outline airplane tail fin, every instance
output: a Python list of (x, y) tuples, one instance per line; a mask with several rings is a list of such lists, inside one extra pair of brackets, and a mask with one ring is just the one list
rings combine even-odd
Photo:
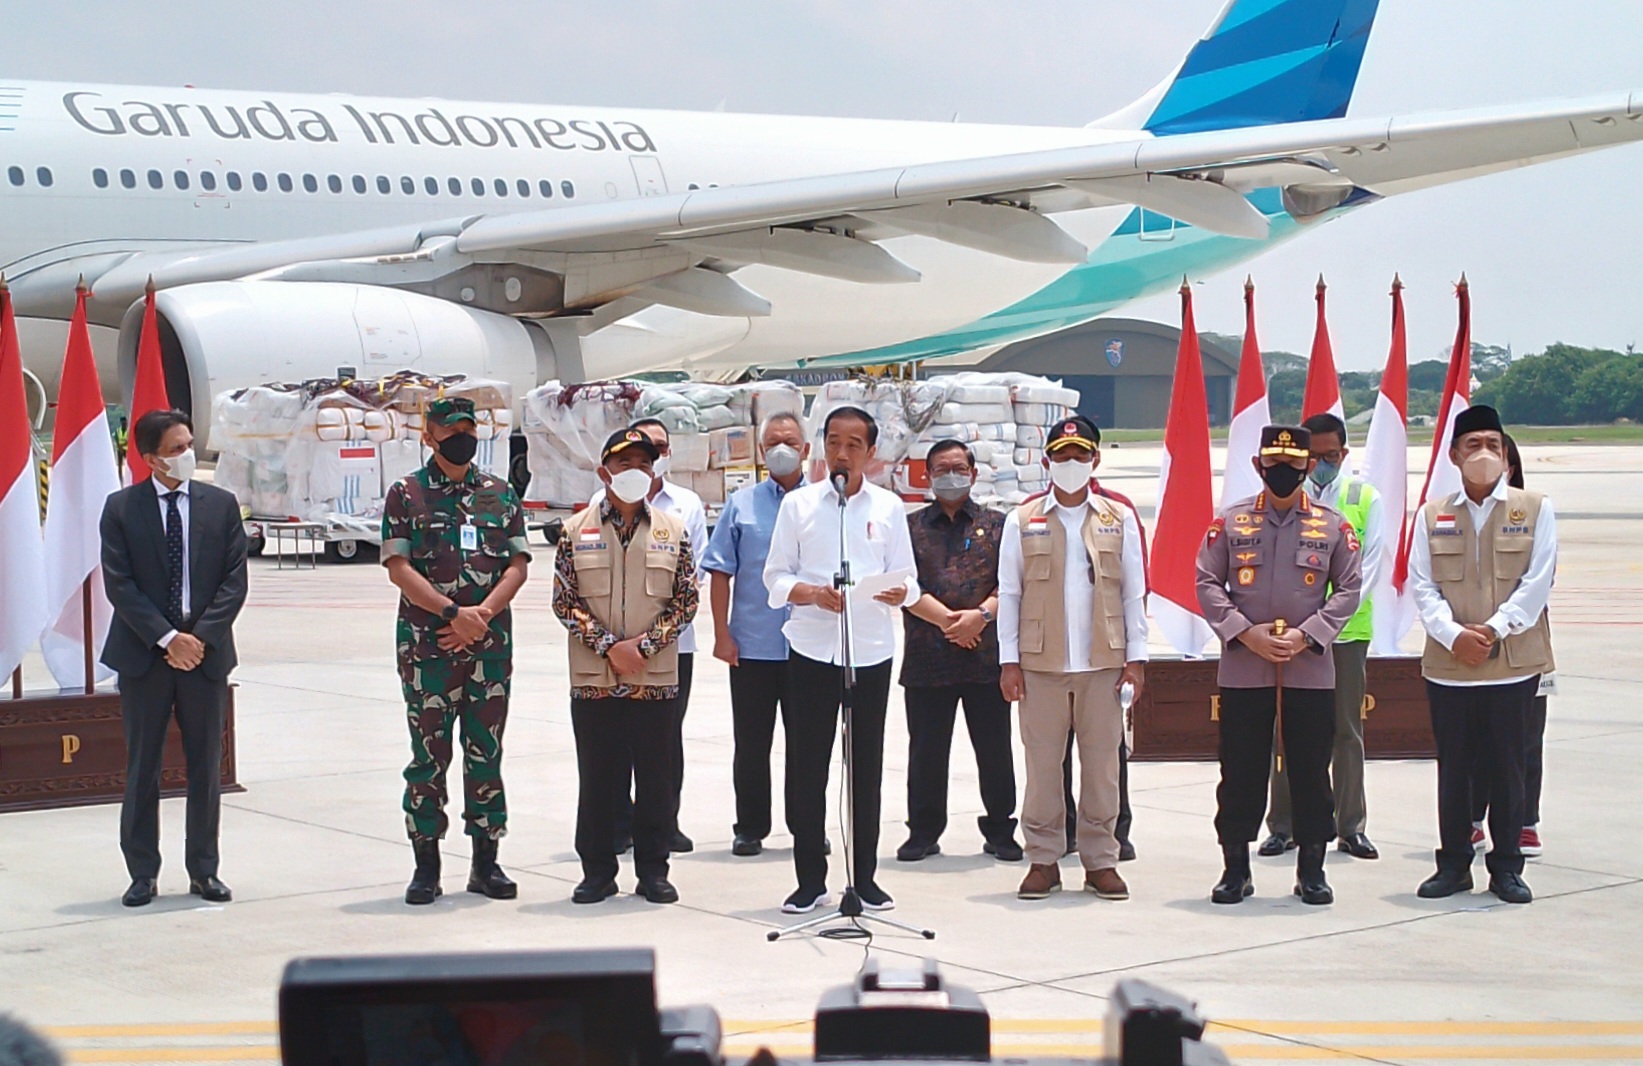
[(1146, 130), (1159, 136), (1343, 117), (1350, 102), (1380, 0), (1229, 0), (1214, 23), (1171, 77), (1127, 108), (1090, 124), (1098, 127)]

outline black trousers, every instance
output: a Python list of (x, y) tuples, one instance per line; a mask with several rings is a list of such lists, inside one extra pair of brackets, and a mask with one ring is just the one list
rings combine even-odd
[[(827, 787), (843, 689), (843, 668), (792, 653), (789, 660), (789, 698), (784, 710), (787, 754), (785, 791), (788, 825), (794, 839), (794, 860), (798, 887), (820, 891), (826, 889), (828, 865), (825, 853)], [(846, 831), (851, 833), (852, 885), (863, 886), (874, 882), (880, 823), (884, 731), (893, 662), (887, 662), (857, 669), (853, 705), (850, 757), (855, 785), (852, 795), (854, 825)]]
[[(1215, 824), (1220, 843), (1230, 846), (1245, 845), (1257, 839), (1266, 808), (1276, 725), (1276, 688), (1221, 688), (1220, 693), (1219, 732), (1220, 782), (1217, 791), (1218, 808)], [(1282, 734), (1293, 807), (1294, 838), (1300, 845), (1327, 845), (1335, 836), (1333, 793), (1329, 776), (1335, 724), (1334, 689), (1284, 688)]]
[(624, 792), (624, 783), (630, 774), (635, 787), (631, 829), (636, 873), (642, 878), (667, 875), (669, 847), (676, 819), (677, 789), (673, 776), (671, 733), (677, 717), (677, 700), (610, 699), (571, 700), (571, 713), (579, 776), (575, 842), (585, 878), (615, 878), (619, 868), (615, 847), (615, 796)]
[(121, 814), (121, 847), (131, 878), (157, 878), (160, 869), (159, 808), (163, 752), (170, 720), (175, 714), (183, 743), (187, 772), (185, 867), (192, 880), (212, 877), (218, 874), (222, 739), (228, 694), (228, 681), (210, 679), (197, 671), (177, 671), (161, 659), (143, 676), (120, 674), (119, 687), (127, 754), (127, 779)]
[(770, 833), (772, 826), (772, 788), (770, 759), (778, 711), (786, 718), (786, 684), (788, 665), (786, 661), (761, 661), (744, 659), (728, 670), (733, 722), (733, 780), (737, 818), (733, 830), (736, 835), (762, 840)]
[(1524, 729), (1539, 687), (1539, 676), (1511, 684), (1461, 687), (1427, 682), (1430, 713), (1437, 750), (1440, 847), (1437, 858), (1440, 868), (1469, 870), (1475, 854), (1470, 841), (1473, 764), (1482, 764), (1489, 780), (1489, 818), (1491, 849), (1486, 856), (1487, 869), (1492, 873), (1522, 872), (1524, 862), (1519, 843), (1524, 820)]
[[(1526, 720), (1524, 747), (1524, 827), (1538, 826), (1540, 819), (1540, 805), (1544, 766), (1544, 737), (1547, 718), (1547, 697), (1536, 695)], [(1474, 752), (1471, 789), (1472, 803), (1472, 822), (1481, 824), (1488, 815), (1491, 784), (1487, 761)]]
[(998, 682), (903, 688), (909, 740), (907, 795), (909, 839), (926, 844), (937, 842), (947, 826), (950, 750), (958, 707), (962, 701), (966, 725), (976, 760), (984, 813), (977, 822), (985, 841), (998, 842), (1014, 839), (1016, 790), (1011, 738), (1011, 705), (1005, 701)]
[[(670, 835), (678, 833), (677, 810), (681, 804), (684, 761), (682, 728), (692, 689), (694, 653), (681, 653), (678, 658), (679, 695), (676, 704), (675, 720), (672, 727), (670, 753), (673, 769), (675, 815)], [(634, 812), (633, 786), (634, 778), (633, 758), (630, 754), (627, 774), (618, 781), (616, 787), (616, 817), (614, 829), (616, 836), (625, 838), (632, 835)]]
[[(1128, 787), (1128, 768), (1129, 756), (1127, 744), (1120, 743), (1119, 752), (1119, 811), (1114, 830), (1115, 839), (1122, 845), (1130, 842), (1130, 830), (1133, 820)], [(1063, 772), (1067, 818), (1067, 845), (1069, 850), (1076, 849), (1077, 833), (1077, 802), (1073, 788), (1073, 757), (1075, 734), (1069, 732), (1063, 767)]]

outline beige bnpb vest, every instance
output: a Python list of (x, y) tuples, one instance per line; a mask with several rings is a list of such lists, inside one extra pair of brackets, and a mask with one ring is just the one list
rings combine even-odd
[[(1063, 674), (1068, 664), (1064, 580), (1067, 553), (1066, 528), (1058, 517), (1046, 514), (1051, 497), (1046, 496), (1018, 507), (1023, 559), (1023, 574), (1019, 629), (1020, 664), (1022, 669)], [(1119, 668), (1125, 664), (1126, 638), (1121, 587), (1123, 535), (1122, 516), (1113, 502), (1097, 496), (1087, 509), (1080, 535), (1093, 566), (1094, 586), (1090, 663), (1092, 670)]]
[[(624, 548), (610, 523), (600, 521), (600, 504), (577, 513), (565, 526), (561, 550), (571, 550), (580, 593), (595, 617), (622, 640), (642, 634), (653, 625), (672, 596), (684, 525), (676, 518), (648, 506), (628, 546)], [(677, 641), (650, 658), (642, 678), (618, 678), (606, 660), (574, 637), (568, 641), (572, 687), (612, 688), (621, 682), (669, 687), (679, 683)]]
[[(1480, 532), (1473, 528), (1470, 509), (1458, 497), (1429, 502), (1421, 513), (1429, 541), (1432, 575), (1458, 624), (1484, 624), (1510, 596), (1527, 570), (1543, 494), (1509, 488), (1507, 500), (1492, 507), (1487, 526)], [(1547, 614), (1544, 609), (1532, 628), (1503, 639), (1500, 653), (1476, 668), (1463, 665), (1434, 638), (1427, 636), (1422, 661), (1423, 676), (1436, 680), (1489, 681), (1551, 672), (1554, 667)], [(1445, 519), (1440, 530), (1439, 515)]]

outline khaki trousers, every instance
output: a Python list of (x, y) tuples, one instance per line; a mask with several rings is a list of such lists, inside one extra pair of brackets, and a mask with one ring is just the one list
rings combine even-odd
[(1066, 848), (1066, 816), (1062, 767), (1069, 730), (1075, 735), (1080, 773), (1077, 817), (1077, 844), (1083, 867), (1088, 871), (1117, 867), (1119, 849), (1115, 833), (1119, 809), (1119, 750), (1123, 736), (1123, 722), (1115, 686), (1122, 671), (1116, 668), (1069, 674), (1024, 670), (1025, 692), (1018, 709), (1020, 729), (1025, 754), (1026, 778), (1021, 817), (1027, 859), (1034, 864), (1056, 864)]

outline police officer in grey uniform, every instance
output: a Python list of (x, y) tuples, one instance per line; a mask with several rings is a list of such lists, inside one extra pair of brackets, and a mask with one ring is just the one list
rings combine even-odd
[(1231, 503), (1211, 522), (1197, 560), (1197, 595), (1206, 620), (1224, 644), (1219, 667), (1220, 780), (1216, 824), (1226, 869), (1212, 893), (1213, 903), (1238, 903), (1254, 892), (1248, 853), (1264, 814), (1277, 718), (1293, 803), (1295, 838), (1299, 845), (1296, 893), (1307, 904), (1329, 904), (1334, 898), (1323, 871), (1326, 848), (1336, 832), (1329, 770), (1334, 734), (1334, 661), (1328, 649), (1360, 603), (1360, 545), (1351, 525), (1341, 515), (1309, 498), (1301, 486), (1312, 465), (1308, 430), (1299, 427), (1266, 426), (1255, 462), (1266, 488), (1256, 496)]

